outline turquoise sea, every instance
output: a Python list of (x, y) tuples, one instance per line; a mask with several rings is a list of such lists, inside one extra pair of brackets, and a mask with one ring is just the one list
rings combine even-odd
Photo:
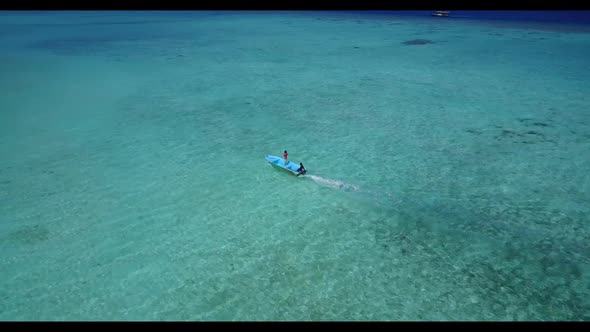
[[(517, 23), (358, 13), (304, 12), (1, 12), (0, 20), (0, 320), (444, 320), (590, 320), (590, 27), (557, 24)], [(281, 156), (287, 149), (291, 160), (304, 163), (309, 174), (296, 178), (272, 168), (263, 158), (268, 154)]]

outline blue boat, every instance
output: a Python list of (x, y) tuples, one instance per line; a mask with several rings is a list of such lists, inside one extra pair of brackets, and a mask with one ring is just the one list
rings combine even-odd
[(274, 167), (281, 170), (285, 171), (294, 176), (298, 176), (302, 175), (297, 172), (298, 167), (299, 169), (299, 164), (291, 161), (289, 161), (286, 165), (283, 158), (276, 156), (270, 155), (266, 155), (266, 160)]

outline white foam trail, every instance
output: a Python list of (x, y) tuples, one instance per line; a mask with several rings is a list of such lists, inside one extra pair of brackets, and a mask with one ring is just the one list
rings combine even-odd
[(365, 194), (358, 197), (363, 197), (380, 206), (389, 207), (393, 206), (398, 205), (404, 200), (400, 198), (396, 198), (394, 194), (390, 192), (385, 192), (380, 194), (370, 191), (362, 189), (358, 186), (341, 181), (337, 180), (323, 178), (319, 176), (311, 175), (304, 175), (300, 177), (311, 178), (315, 183), (322, 186), (344, 191), (349, 192), (356, 192), (360, 194)]
[(323, 186), (341, 190), (346, 191), (360, 191), (360, 188), (358, 186), (340, 181), (338, 180), (326, 179), (318, 176), (312, 175), (306, 175), (304, 176), (311, 179), (318, 184)]

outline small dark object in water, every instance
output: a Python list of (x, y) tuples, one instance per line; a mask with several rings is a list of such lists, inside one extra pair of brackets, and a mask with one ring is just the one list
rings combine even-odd
[(403, 42), (403, 44), (408, 45), (420, 45), (431, 44), (435, 43), (431, 40), (425, 39), (414, 39), (416, 40), (411, 40)]
[(502, 136), (515, 137), (513, 136), (523, 137), (523, 134), (515, 132), (516, 131), (506, 130), (502, 130)]
[(478, 131), (473, 129), (468, 129), (465, 131), (473, 134), (478, 134), (478, 135), (482, 133)]
[(354, 46), (355, 49), (359, 49), (361, 47), (357, 46)]
[(504, 135), (511, 135), (515, 134), (515, 132), (508, 130), (503, 130), (502, 133)]
[(534, 124), (532, 125), (545, 127), (549, 126), (548, 124), (539, 122), (534, 122), (536, 123), (532, 123)]

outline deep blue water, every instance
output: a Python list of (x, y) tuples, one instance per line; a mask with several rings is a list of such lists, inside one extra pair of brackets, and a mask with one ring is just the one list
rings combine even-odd
[[(535, 11), (513, 10), (490, 11), (476, 10), (451, 10), (451, 19), (459, 19), (482, 20), (512, 22), (551, 23), (583, 25), (590, 25), (590, 11), (556, 10), (539, 10)], [(370, 11), (331, 11), (331, 14), (357, 15), (386, 16), (423, 17), (430, 17), (433, 11), (419, 10), (386, 11), (380, 10)], [(203, 11), (166, 11), (168, 17), (172, 15), (185, 18), (190, 18), (196, 15), (202, 15)], [(45, 15), (46, 11), (14, 11), (12, 12), (0, 12), (0, 15), (8, 15), (16, 13), (25, 13), (28, 15)], [(69, 11), (67, 13), (74, 17), (82, 15), (92, 15), (92, 12), (86, 11)], [(129, 15), (130, 11), (112, 11), (109, 16), (114, 17)], [(225, 14), (226, 15), (230, 13), (227, 11), (208, 12), (210, 16)], [(153, 11), (135, 11), (144, 14), (148, 14)], [(445, 8), (439, 8), (439, 10), (445, 10)]]
[[(503, 11), (487, 11), (465, 10), (450, 11), (452, 18), (484, 20), (513, 21), (557, 23), (582, 24), (590, 24), (590, 11), (552, 10), (554, 11), (513, 11), (509, 10)], [(430, 16), (433, 11), (366, 11), (367, 14), (380, 15), (385, 14), (407, 16)], [(444, 11), (444, 8), (439, 9)]]

